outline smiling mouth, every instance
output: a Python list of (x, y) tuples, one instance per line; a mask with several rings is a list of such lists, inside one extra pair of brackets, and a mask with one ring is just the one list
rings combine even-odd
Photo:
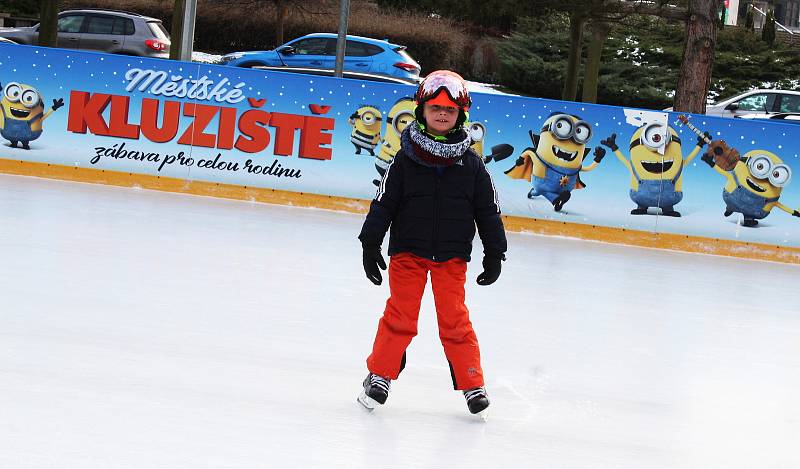
[(673, 160), (665, 160), (656, 162), (646, 161), (642, 161), (641, 165), (645, 171), (655, 174), (660, 174), (666, 172), (670, 170), (673, 164)]
[(553, 154), (558, 158), (567, 161), (573, 161), (579, 152), (576, 151), (572, 152), (568, 152), (564, 151), (556, 145), (553, 145), (552, 148)]
[(30, 112), (29, 110), (22, 110), (14, 108), (10, 108), (11, 113), (13, 117), (20, 118), (20, 119), (25, 118), (29, 116)]
[(749, 187), (755, 191), (761, 193), (766, 192), (766, 189), (757, 184), (749, 178), (746, 178), (746, 181)]

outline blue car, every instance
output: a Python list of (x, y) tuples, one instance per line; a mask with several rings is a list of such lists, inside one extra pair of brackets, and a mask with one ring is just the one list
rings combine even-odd
[[(222, 64), (241, 67), (277, 67), (327, 69), (335, 69), (337, 35), (330, 33), (314, 33), (297, 38), (269, 51), (258, 51), (236, 52), (224, 55), (221, 60)], [(420, 66), (406, 51), (404, 46), (389, 43), (388, 41), (348, 35), (346, 43), (346, 51), (343, 70), (373, 74), (393, 76), (411, 80), (419, 80)]]

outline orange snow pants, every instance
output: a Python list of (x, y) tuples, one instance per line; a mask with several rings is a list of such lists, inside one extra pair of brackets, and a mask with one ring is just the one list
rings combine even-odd
[(436, 262), (408, 253), (400, 253), (391, 257), (388, 270), (390, 293), (383, 316), (380, 320), (372, 352), (366, 362), (370, 372), (393, 380), (397, 379), (405, 364), (405, 352), (416, 333), (421, 302), (429, 271), (435, 300), (440, 340), (449, 363), (455, 389), (460, 390), (470, 389), (484, 385), (478, 342), (471, 323), (465, 301), (466, 261), (456, 258), (443, 262)]

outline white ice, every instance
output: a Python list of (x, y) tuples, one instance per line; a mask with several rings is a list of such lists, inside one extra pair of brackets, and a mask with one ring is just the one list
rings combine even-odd
[(369, 415), (355, 402), (388, 287), (374, 287), (363, 275), (357, 234), (361, 215), (3, 175), (0, 187), (0, 468), (118, 469), (169, 468), (631, 468), (800, 468), (800, 303), (797, 286), (799, 266), (646, 249), (510, 233), (508, 258), (498, 284), (482, 288), (473, 283), (481, 263), (470, 263), (467, 300), (479, 338), (492, 406), (487, 424), (469, 415), (461, 395), (452, 390), (449, 373), (436, 333), (431, 292), (424, 298), (419, 333), (408, 352), (408, 365), (385, 405)]

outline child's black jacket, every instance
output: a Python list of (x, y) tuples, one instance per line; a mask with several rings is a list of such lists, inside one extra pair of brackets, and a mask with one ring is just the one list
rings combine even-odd
[(392, 255), (402, 252), (408, 252), (434, 261), (441, 262), (457, 257), (469, 261), (476, 227), (483, 243), (485, 255), (501, 257), (507, 248), (507, 244), (496, 191), (482, 158), (469, 149), (457, 163), (441, 168), (425, 166), (414, 161), (402, 149), (397, 152), (382, 180), (360, 233), (359, 237), (364, 247), (377, 247), (381, 245), (387, 230), (391, 226), (388, 254)]

